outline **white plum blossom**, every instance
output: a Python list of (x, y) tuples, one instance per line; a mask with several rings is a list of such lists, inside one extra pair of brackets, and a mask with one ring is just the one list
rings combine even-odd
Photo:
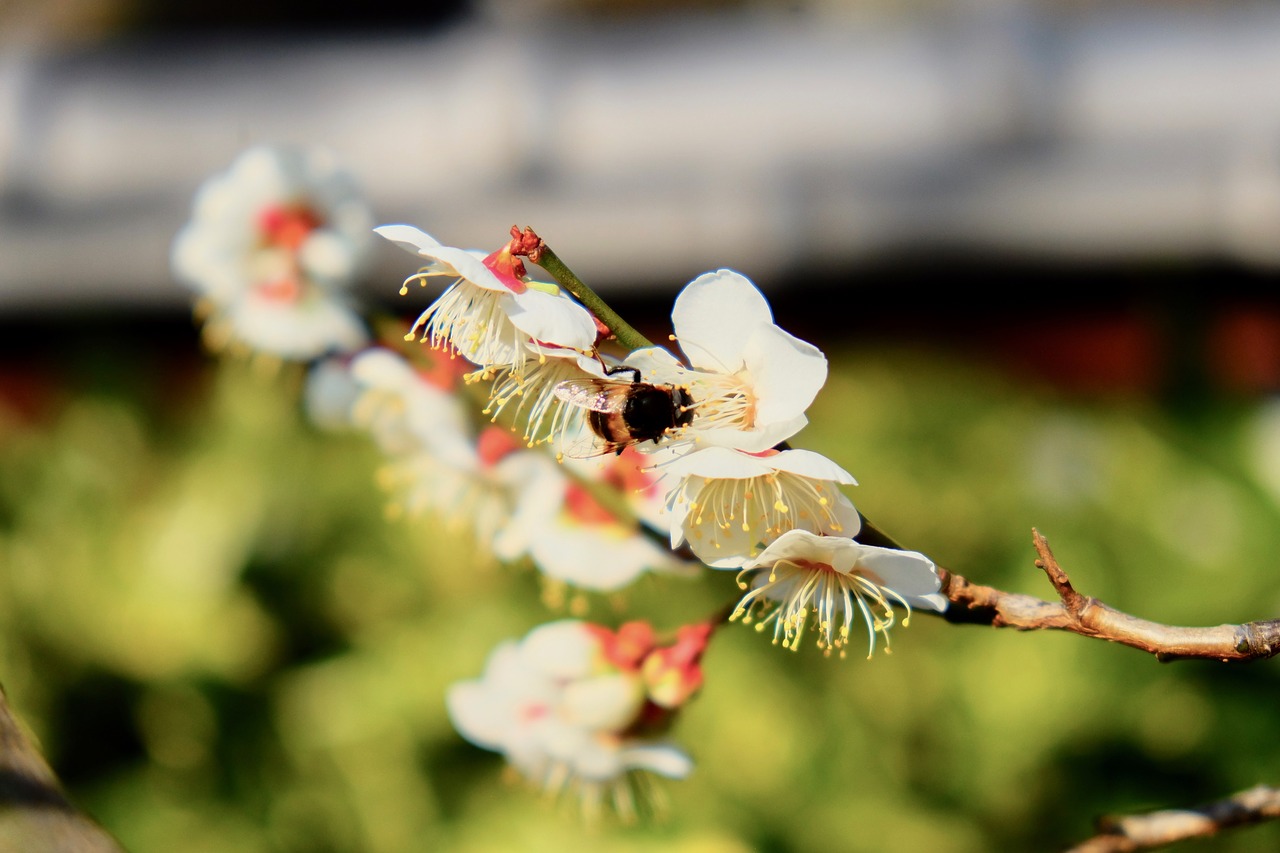
[(408, 284), (415, 281), (424, 284), (433, 277), (455, 280), (417, 319), (412, 329), (432, 348), (448, 347), (479, 367), (517, 369), (531, 357), (542, 358), (548, 351), (566, 350), (573, 355), (592, 352), (598, 330), (590, 313), (553, 284), (523, 280), (523, 267), (506, 247), (491, 254), (445, 246), (430, 235), (411, 225), (393, 224), (374, 228), (379, 235), (428, 262), (417, 273), (406, 279), (400, 294), (407, 293)]
[(826, 381), (827, 360), (820, 350), (775, 326), (767, 300), (747, 278), (729, 269), (703, 274), (688, 284), (677, 298), (671, 315), (676, 339), (689, 362), (687, 367), (661, 346), (631, 352), (624, 363), (640, 369), (645, 382), (685, 388), (694, 403), (692, 423), (674, 432), (669, 440), (728, 447), (749, 452), (766, 451), (798, 432), (808, 422), (804, 413)]
[(789, 530), (798, 529), (814, 533), (855, 536), (861, 527), (860, 515), (838, 486), (857, 484), (852, 475), (825, 457), (812, 451), (793, 449), (746, 453), (722, 447), (710, 447), (677, 457), (661, 467), (664, 476), (680, 478), (668, 496), (672, 548), (687, 541), (695, 556), (714, 568), (740, 568)]
[(360, 271), (370, 249), (372, 218), (353, 180), (330, 153), (314, 149), (261, 146), (244, 151), (226, 172), (210, 178), (196, 194), (191, 219), (175, 237), (171, 260), (176, 277), (198, 293), (197, 313), (204, 318), (206, 339), (216, 347), (236, 345), (289, 360), (308, 360), (332, 351), (354, 351), (366, 341), (367, 333), (346, 292)]
[(653, 647), (651, 628), (634, 622), (616, 632), (576, 620), (564, 620), (537, 627), (522, 640), (504, 642), (490, 655), (482, 677), (452, 685), (445, 699), (454, 728), (475, 745), (499, 752), (528, 780), (554, 794), (569, 790), (581, 798), (584, 810), (592, 814), (604, 803), (612, 804), (624, 817), (636, 812), (627, 774), (644, 769), (671, 778), (684, 778), (693, 768), (687, 756), (673, 745), (630, 733), (649, 705), (642, 668)]
[(444, 455), (461, 452), (457, 445), (470, 445), (471, 440), (468, 415), (453, 388), (448, 375), (433, 374), (417, 369), (403, 357), (388, 349), (377, 347), (363, 351), (351, 361), (350, 372), (361, 391), (353, 407), (352, 417), (356, 424), (369, 432), (384, 453), (394, 456), (413, 452), (425, 447)]
[(839, 651), (842, 657), (854, 622), (861, 613), (869, 636), (869, 657), (874, 651), (877, 633), (888, 643), (888, 631), (896, 621), (894, 603), (907, 608), (906, 625), (913, 607), (944, 612), (949, 601), (939, 592), (941, 583), (934, 563), (921, 553), (864, 545), (846, 537), (822, 536), (803, 530), (792, 530), (781, 536), (741, 570), (738, 584), (747, 591), (730, 618), (755, 623), (760, 632), (772, 627), (775, 642), (796, 650), (812, 614), (820, 648)]
[[(569, 475), (549, 457), (541, 455), (542, 464), (531, 464), (523, 470), (527, 477), (518, 487), (519, 495), (511, 521), (496, 538), (494, 554), (509, 561), (527, 554), (545, 577), (577, 588), (601, 592), (618, 590), (633, 582), (646, 571), (685, 574), (696, 571), (696, 567), (673, 556), (669, 550), (644, 534), (638, 523), (601, 504), (584, 483)], [(616, 489), (618, 481), (600, 480), (602, 487)]]
[(546, 462), (544, 455), (525, 450), (506, 428), (491, 425), (475, 436), (459, 398), (439, 383), (449, 383), (447, 366), (435, 373), (414, 368), (404, 358), (388, 350), (374, 349), (361, 354), (352, 362), (351, 373), (362, 389), (352, 408), (353, 423), (369, 432), (388, 459), (379, 472), (379, 482), (396, 500), (388, 509), (393, 515), (432, 512), (454, 525), (472, 528), (479, 542), (488, 546), (511, 518), (518, 485), (529, 480), (530, 470)]

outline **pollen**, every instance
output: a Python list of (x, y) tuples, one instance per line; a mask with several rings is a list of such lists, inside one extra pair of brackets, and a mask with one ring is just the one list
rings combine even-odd
[[(868, 659), (873, 655), (878, 637), (882, 639), (889, 654), (889, 630), (896, 622), (895, 604), (906, 608), (907, 614), (902, 621), (906, 626), (911, 612), (908, 602), (899, 594), (854, 571), (849, 573), (840, 572), (827, 565), (782, 560), (770, 568), (767, 576), (758, 569), (745, 570), (738, 575), (738, 587), (749, 590), (738, 603), (730, 619), (748, 623), (755, 619), (755, 630), (764, 632), (772, 625), (774, 643), (796, 651), (810, 621), (815, 626), (816, 644), (828, 656), (833, 649), (844, 656), (844, 647), (849, 643), (851, 626), (861, 616), (868, 633)], [(755, 580), (749, 583), (745, 577), (753, 574)]]
[(759, 545), (766, 545), (788, 530), (798, 528), (817, 533), (839, 532), (842, 526), (835, 496), (837, 487), (829, 481), (815, 480), (787, 472), (745, 478), (719, 478), (687, 477), (673, 492), (669, 499), (669, 507), (685, 501), (691, 508), (684, 521), (686, 538), (697, 540), (704, 531), (714, 548), (745, 553)]

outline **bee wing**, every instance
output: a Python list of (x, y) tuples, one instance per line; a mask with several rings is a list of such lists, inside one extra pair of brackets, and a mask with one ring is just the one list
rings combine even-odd
[(591, 378), (565, 380), (555, 386), (554, 393), (557, 398), (568, 404), (592, 411), (607, 413), (621, 412), (625, 407), (630, 383)]
[(613, 453), (617, 453), (623, 445), (609, 441), (596, 434), (583, 423), (575, 429), (571, 429), (561, 434), (556, 444), (556, 451), (563, 456), (575, 459), (588, 459)]

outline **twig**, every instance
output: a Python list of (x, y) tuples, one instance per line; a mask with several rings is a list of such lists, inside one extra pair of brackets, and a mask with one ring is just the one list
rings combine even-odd
[(120, 849), (106, 833), (73, 806), (64, 796), (51, 769), (25, 735), (10, 711), (3, 692), (0, 688), (0, 850), (59, 851), (63, 853), (121, 853)]
[(619, 343), (629, 351), (654, 346), (651, 342), (631, 326), (570, 269), (560, 259), (530, 227), (521, 232), (513, 225), (512, 253), (525, 256), (549, 273), (561, 286), (575, 297), (603, 323), (616, 338)]
[(1107, 817), (1099, 821), (1099, 834), (1071, 848), (1067, 853), (1124, 853), (1151, 849), (1187, 839), (1211, 836), (1224, 829), (1253, 824), (1280, 818), (1280, 789), (1264, 785), (1260, 785), (1222, 800), (1186, 810), (1165, 810), (1137, 816)]
[(1060, 630), (1130, 646), (1155, 655), (1162, 662), (1183, 659), (1215, 659), (1223, 662), (1264, 659), (1280, 654), (1280, 619), (1210, 627), (1182, 627), (1165, 625), (1126, 614), (1076, 590), (1052, 553), (1046, 539), (1033, 529), (1033, 541), (1039, 557), (1035, 564), (1044, 571), (1061, 600), (1053, 602), (972, 583), (960, 575), (941, 569), (942, 591), (952, 603), (944, 615), (949, 621), (1028, 630)]

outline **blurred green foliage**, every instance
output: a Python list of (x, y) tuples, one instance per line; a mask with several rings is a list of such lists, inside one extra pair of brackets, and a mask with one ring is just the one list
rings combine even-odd
[[(378, 455), (359, 435), (319, 434), (298, 408), (299, 372), (263, 376), (233, 362), (194, 370), (181, 395), (157, 393), (145, 372), (126, 382), (71, 382), (35, 415), (0, 410), (0, 680), (76, 799), (134, 852), (397, 851), (413, 850), (938, 851), (1052, 849), (1091, 834), (1095, 815), (1192, 804), (1280, 778), (1277, 664), (1172, 663), (1076, 636), (955, 626), (921, 613), (893, 631), (893, 654), (827, 660), (811, 645), (791, 654), (739, 624), (718, 632), (706, 659), (707, 685), (673, 732), (698, 762), (691, 779), (657, 784), (666, 816), (648, 825), (583, 827), (574, 810), (504, 782), (501, 758), (466, 745), (450, 727), (441, 698), (448, 683), (477, 675), (491, 647), (552, 617), (529, 570), (498, 565), (464, 535), (427, 518), (387, 521), (374, 479)], [(879, 350), (831, 353), (835, 370), (796, 444), (830, 455), (859, 477), (858, 507), (894, 536), (976, 581), (1046, 597), (1053, 592), (1032, 564), (1029, 528), (1041, 528), (1079, 588), (1133, 614), (1178, 625), (1239, 622), (1279, 613), (1280, 504), (1257, 477), (1256, 412), (1248, 405), (1220, 406), (1188, 425), (1140, 402), (1070, 402), (939, 355)], [(662, 630), (711, 613), (735, 594), (732, 574), (709, 572), (698, 581), (648, 577), (625, 596), (589, 597), (588, 618), (609, 623), (648, 617)], [(1280, 826), (1264, 825), (1193, 845), (1203, 851), (1280, 850)]]

